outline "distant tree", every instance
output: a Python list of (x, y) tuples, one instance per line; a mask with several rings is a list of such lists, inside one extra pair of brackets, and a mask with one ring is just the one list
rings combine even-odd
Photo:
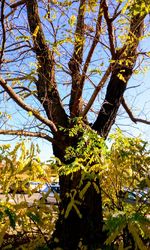
[[(73, 163), (75, 159), (73, 155), (67, 160), (66, 151), (69, 147), (76, 148), (83, 135), (83, 130), (89, 126), (102, 137), (106, 139), (115, 121), (120, 105), (122, 105), (134, 123), (141, 122), (150, 124), (148, 120), (134, 117), (123, 96), (127, 87), (128, 82), (134, 73), (140, 72), (141, 62), (149, 58), (149, 51), (140, 51), (139, 43), (143, 44), (143, 39), (149, 36), (148, 30), (144, 36), (144, 20), (147, 31), (149, 26), (147, 15), (150, 11), (149, 2), (144, 0), (118, 1), (93, 0), (67, 1), (43, 0), (39, 1), (35, 0), (6, 1), (1, 0), (1, 45), (0, 60), (1, 74), (0, 81), (3, 107), (1, 113), (2, 120), (0, 134), (37, 137), (45, 139), (52, 144), (54, 155), (67, 165)], [(102, 229), (104, 223), (102, 205), (101, 188), (99, 193), (91, 184), (83, 200), (78, 204), (81, 217), (73, 208), (66, 218), (64, 214), (72, 196), (72, 190), (76, 189), (74, 198), (79, 200), (79, 192), (78, 187), (83, 188), (88, 181), (87, 176), (80, 187), (82, 171), (79, 169), (73, 173), (60, 175), (60, 211), (55, 233), (53, 238), (56, 244), (66, 250), (76, 249), (81, 238), (88, 249), (95, 249), (99, 246), (103, 246), (106, 236)], [(105, 88), (105, 92), (102, 104), (96, 101)], [(92, 182), (101, 187), (99, 179), (94, 175)], [(98, 112), (95, 112), (95, 106), (99, 106)], [(7, 109), (6, 100), (10, 103)], [(15, 110), (14, 103), (18, 104)], [(12, 123), (10, 118), (14, 119)]]

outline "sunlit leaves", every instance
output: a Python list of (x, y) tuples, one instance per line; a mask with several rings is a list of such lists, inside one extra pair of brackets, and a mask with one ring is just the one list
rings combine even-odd
[(39, 26), (37, 26), (34, 31), (32, 35), (34, 35), (32, 36), (36, 38), (39, 30)]
[(142, 15), (141, 16), (149, 13), (150, 9), (149, 5), (150, 3), (149, 1), (143, 0), (137, 0), (135, 1), (134, 2), (134, 3), (131, 7), (132, 14), (136, 16), (138, 14)]
[(111, 245), (112, 243), (116, 238), (122, 231), (126, 226), (126, 219), (125, 214), (121, 213), (117, 213), (119, 214), (114, 214), (112, 217), (108, 218), (108, 219), (105, 225), (104, 229), (109, 231), (109, 236), (106, 241), (106, 245)]
[(69, 18), (68, 23), (71, 24), (69, 25), (73, 27), (76, 21), (76, 17), (77, 16), (73, 15)]
[(87, 5), (87, 11), (91, 11), (94, 12), (95, 11), (98, 4), (98, 1), (96, 0), (88, 0)]
[(137, 228), (135, 224), (133, 223), (129, 223), (128, 225), (129, 231), (133, 236), (136, 246), (141, 250), (147, 250), (147, 248), (144, 244), (143, 241), (142, 241)]
[(28, 41), (32, 38), (29, 36), (24, 35), (20, 36), (17, 36), (15, 37), (16, 41), (22, 40), (20, 41), (24, 40), (22, 41)]
[[(148, 233), (147, 233), (149, 221), (146, 217), (149, 211), (149, 178), (150, 154), (147, 143), (139, 138), (126, 137), (121, 134), (123, 133), (119, 130), (114, 134), (109, 137), (109, 143), (104, 141), (97, 133), (93, 132), (90, 128), (81, 126), (81, 120), (75, 122), (75, 126), (69, 131), (71, 137), (76, 137), (78, 133), (83, 134), (75, 147), (68, 147), (66, 151), (66, 159), (71, 162), (67, 164), (63, 164), (59, 169), (60, 175), (73, 175), (80, 172), (81, 176), (81, 180), (75, 190), (71, 190), (67, 197), (70, 197), (70, 201), (65, 212), (65, 217), (69, 216), (72, 209), (75, 209), (78, 214), (80, 210), (80, 202), (84, 200), (88, 192), (89, 188), (93, 187), (97, 193), (102, 192), (104, 219), (105, 217), (105, 223), (104, 230), (108, 232), (108, 237), (106, 241), (106, 245), (114, 244), (118, 246), (118, 249), (124, 249), (123, 236), (124, 234), (128, 233), (128, 227), (137, 247), (145, 246), (142, 239), (148, 239)], [(97, 177), (99, 181), (97, 184)]]
[(40, 180), (40, 182), (47, 181), (48, 176), (50, 179), (50, 173), (46, 172), (43, 164), (39, 158), (39, 147), (35, 145), (31, 144), (27, 148), (25, 140), (17, 143), (15, 147), (11, 149), (10, 145), (0, 145), (0, 161), (1, 165), (0, 172), (1, 179), (0, 180), (0, 187), (3, 198), (0, 202), (0, 249), (3, 243), (5, 235), (8, 234), (19, 235), (18, 237), (22, 237), (21, 235), (24, 234), (29, 239), (34, 236), (34, 247), (43, 244), (45, 240), (46, 235), (50, 235), (54, 227), (56, 217), (56, 213), (53, 213), (53, 206), (47, 206), (44, 200), (33, 199), (35, 198), (29, 199), (33, 194), (33, 192), (37, 192), (38, 187), (33, 190), (29, 189), (29, 181), (35, 181)]
[(104, 227), (104, 229), (108, 231), (109, 233), (109, 235), (105, 243), (107, 244), (105, 245), (110, 245), (116, 240), (117, 242), (117, 237), (120, 236), (120, 240), (122, 237), (122, 240), (119, 242), (118, 243), (119, 246), (123, 245), (123, 241), (122, 243), (123, 238), (123, 233), (127, 233), (128, 235), (128, 229), (131, 234), (134, 240), (135, 244), (135, 246), (139, 248), (140, 250), (147, 249), (142, 239), (146, 239), (149, 232), (148, 226), (149, 224), (149, 220), (147, 220), (144, 216), (140, 215), (140, 213), (135, 214), (131, 212), (130, 215), (124, 212), (120, 212), (113, 215), (108, 218)]
[(123, 74), (120, 73), (117, 75), (119, 79), (123, 81), (125, 83), (126, 83), (126, 79), (124, 78)]
[[(68, 203), (63, 211), (63, 216), (67, 219), (73, 209), (82, 220), (81, 206), (91, 187), (98, 194), (102, 193), (103, 210), (104, 220), (104, 229), (107, 233), (106, 245), (114, 245), (118, 247), (117, 249), (123, 249), (124, 245), (123, 238), (124, 234), (129, 232), (135, 242), (135, 245), (140, 249), (146, 249), (144, 241), (148, 241), (149, 237), (149, 220), (146, 216), (150, 213), (149, 206), (149, 194), (150, 182), (149, 177), (150, 155), (147, 143), (139, 138), (124, 137), (120, 130), (110, 136), (107, 142), (99, 136), (96, 132), (92, 131), (90, 127), (83, 125), (81, 119), (75, 119), (73, 128), (69, 130), (70, 139), (75, 139), (80, 132), (80, 137), (75, 147), (68, 147), (66, 151), (66, 164), (56, 160), (51, 163), (51, 167), (58, 168), (59, 175), (70, 175), (71, 180), (74, 174), (80, 173), (80, 179), (79, 183), (65, 194), (68, 200)], [(13, 183), (13, 192), (11, 198), (15, 200), (15, 194), (20, 186), (27, 192), (29, 191), (26, 186), (27, 180), (47, 177), (42, 168), (38, 155), (38, 149), (33, 144), (27, 149), (24, 142), (17, 144), (13, 150), (7, 145), (0, 147), (1, 153), (1, 160), (5, 164), (1, 171), (2, 180), (0, 180), (7, 197), (6, 201), (0, 204), (0, 222), (2, 226), (0, 230), (0, 237), (2, 241), (5, 234), (4, 231), (3, 222), (6, 225), (5, 230), (9, 231), (10, 228), (17, 231), (18, 227), (24, 230), (35, 227), (39, 228), (45, 232), (52, 232), (54, 224), (53, 222), (50, 228), (49, 221), (54, 219), (52, 213), (49, 208), (42, 203), (48, 194), (44, 195), (41, 201), (34, 201), (33, 206), (29, 207), (27, 202), (23, 201), (14, 205), (9, 202), (9, 197), (7, 193), (10, 187)], [(67, 133), (67, 129), (64, 131)]]
[(28, 114), (30, 116), (34, 115), (33, 114), (32, 111), (29, 111)]

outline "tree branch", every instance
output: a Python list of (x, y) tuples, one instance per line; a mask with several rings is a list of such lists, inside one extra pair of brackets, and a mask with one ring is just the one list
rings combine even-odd
[(22, 108), (28, 112), (32, 112), (33, 115), (39, 120), (43, 123), (51, 128), (52, 132), (57, 132), (57, 128), (54, 123), (50, 120), (40, 115), (39, 111), (34, 109), (28, 105), (24, 102), (23, 101), (14, 91), (8, 84), (7, 86), (7, 84), (0, 76), (0, 84), (14, 101)]
[(6, 34), (4, 20), (4, 8), (5, 0), (2, 0), (1, 7), (1, 16), (2, 30), (2, 43), (0, 51), (0, 65), (1, 65), (4, 52), (5, 45), (6, 39)]
[(112, 23), (121, 13), (121, 9), (119, 12), (119, 9), (121, 5), (121, 3), (118, 3), (118, 4), (111, 19)]
[(36, 84), (37, 80), (34, 76), (33, 76), (29, 74), (30, 75), (26, 75), (21, 77), (17, 77), (9, 78), (5, 79), (6, 82), (12, 81), (16, 81), (27, 80), (34, 81)]
[(112, 59), (115, 58), (115, 53), (116, 55), (115, 51), (114, 40), (113, 30), (112, 21), (110, 17), (109, 19), (108, 7), (106, 1), (107, 0), (104, 0), (103, 11), (104, 9), (104, 15), (107, 25), (109, 40), (110, 46), (110, 50), (112, 55)]
[(81, 100), (80, 100), (82, 92), (82, 90), (80, 87), (80, 77), (81, 79), (80, 71), (80, 67), (82, 63), (83, 57), (84, 37), (84, 19), (86, 3), (86, 0), (80, 0), (80, 4), (78, 12), (77, 22), (75, 34), (74, 48), (74, 52), (72, 57), (69, 62), (69, 68), (71, 72), (72, 80), (72, 85), (70, 103), (69, 105), (70, 111), (71, 118), (72, 117), (78, 116), (81, 110), (80, 103)]
[(150, 125), (150, 121), (147, 121), (147, 120), (134, 117), (134, 114), (133, 116), (132, 112), (126, 103), (124, 97), (122, 100), (122, 105), (129, 116), (131, 120), (135, 123), (139, 122)]
[(84, 116), (82, 117), (86, 116), (86, 115), (93, 104), (98, 94), (103, 87), (106, 82), (108, 78), (111, 73), (112, 68), (110, 64), (106, 71), (101, 80), (95, 89), (92, 95), (85, 108), (81, 114), (81, 116)]
[[(15, 92), (17, 93), (15, 94), (18, 94), (23, 93), (23, 97), (25, 98), (30, 96), (33, 95), (39, 102), (39, 100), (36, 94), (35, 95), (36, 91), (33, 91), (26, 87), (22, 86), (17, 86), (12, 88), (14, 90), (19, 90)], [(2, 90), (1, 92), (0, 90), (0, 94), (4, 93), (5, 91), (6, 90)], [(7, 98), (7, 100), (8, 100), (12, 98)], [(27, 93), (28, 91), (28, 95)], [(6, 81), (7, 83), (7, 80)]]
[(10, 5), (11, 8), (16, 8), (21, 5), (25, 4), (25, 1), (27, 0), (21, 0), (17, 2)]
[(68, 118), (62, 105), (58, 91), (55, 79), (55, 65), (54, 54), (49, 48), (46, 42), (44, 34), (42, 27), (40, 18), (38, 10), (38, 5), (37, 0), (29, 0), (31, 1), (25, 0), (26, 4), (28, 20), (34, 46), (33, 51), (35, 52), (38, 63), (38, 69), (37, 67), (38, 75), (38, 80), (36, 83), (38, 96), (39, 100), (43, 106), (48, 118), (56, 124), (60, 126), (66, 127), (67, 126)]
[(0, 134), (7, 135), (12, 135), (23, 136), (28, 137), (26, 136), (31, 137), (35, 137), (44, 139), (49, 141), (50, 142), (54, 143), (55, 140), (51, 137), (44, 133), (38, 132), (32, 132), (21, 130), (0, 130)]
[[(124, 45), (116, 54), (116, 59), (114, 63), (113, 65), (112, 63), (112, 74), (110, 78), (106, 92), (106, 95), (103, 103), (100, 110), (97, 118), (92, 127), (95, 130), (103, 137), (106, 138), (111, 128), (115, 121), (118, 110), (122, 101), (123, 96), (125, 89), (126, 91), (127, 84), (129, 80), (132, 75), (134, 66), (136, 62), (137, 56), (137, 49), (140, 39), (138, 39), (142, 36), (143, 32), (143, 25), (146, 14), (141, 15), (140, 13), (135, 16), (134, 14), (131, 18), (130, 25), (130, 30), (127, 37), (128, 37)], [(122, 59), (122, 63), (120, 65), (120, 59)]]
[(102, 9), (104, 0), (101, 0), (101, 3), (100, 3), (98, 16), (96, 24), (96, 30), (94, 38), (90, 49), (88, 55), (84, 64), (83, 71), (80, 82), (80, 91), (82, 91), (84, 82), (86, 77), (86, 73), (89, 65), (91, 61), (91, 59), (93, 55), (93, 53), (99, 41), (100, 33), (101, 33), (101, 29), (102, 13)]
[[(129, 37), (126, 43), (123, 47), (118, 53), (118, 57), (116, 61), (113, 65), (109, 65), (108, 69), (107, 70), (96, 88), (95, 89), (85, 109), (82, 113), (82, 116), (85, 116), (91, 107), (95, 99), (107, 80), (112, 71), (114, 71), (118, 68), (125, 70), (129, 70), (128, 67), (131, 68), (134, 66), (134, 62), (136, 61), (136, 55), (135, 51), (138, 45), (138, 41), (137, 38), (140, 37), (141, 31), (141, 26), (143, 26), (141, 22), (144, 20), (144, 17), (140, 18), (137, 18), (137, 19), (135, 24), (132, 19), (131, 24), (131, 26), (129, 34), (132, 35), (133, 31), (134, 32), (136, 36), (136, 44), (135, 41), (133, 42), (134, 48), (132, 51), (128, 44)], [(125, 51), (128, 53), (126, 57), (128, 58), (132, 53), (133, 60), (131, 61), (132, 65), (127, 67), (125, 67), (126, 62), (121, 66), (118, 67), (117, 63)], [(105, 104), (108, 101), (104, 101)], [(134, 53), (134, 58), (133, 55), (133, 51)], [(124, 73), (126, 72), (122, 72), (122, 74)], [(132, 46), (131, 43), (130, 46)], [(126, 60), (126, 58), (123, 59)], [(131, 31), (132, 29), (132, 33)], [(118, 72), (119, 74), (119, 71)]]

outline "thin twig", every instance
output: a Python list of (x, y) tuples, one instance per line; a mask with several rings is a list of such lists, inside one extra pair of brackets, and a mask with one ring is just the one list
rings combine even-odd
[(0, 130), (0, 134), (7, 135), (11, 135), (24, 136), (41, 138), (53, 143), (54, 143), (55, 140), (53, 138), (46, 134), (41, 132), (31, 132), (23, 130)]
[(86, 77), (86, 73), (89, 65), (91, 61), (91, 59), (93, 55), (93, 53), (99, 41), (100, 33), (101, 33), (101, 29), (102, 13), (102, 8), (103, 4), (102, 6), (104, 0), (102, 0), (100, 5), (99, 10), (98, 16), (96, 24), (96, 31), (92, 44), (87, 57), (83, 68), (83, 72), (81, 77), (80, 84), (81, 87), (79, 88), (83, 88), (83, 85)]
[(1, 16), (2, 30), (2, 42), (0, 54), (0, 65), (2, 62), (2, 57), (3, 59), (5, 45), (6, 39), (6, 34), (4, 20), (4, 10), (5, 0), (2, 0), (1, 7)]
[(126, 103), (124, 98), (123, 97), (122, 104), (122, 105), (126, 111), (130, 118), (134, 123), (140, 122), (145, 124), (150, 125), (150, 121), (147, 121), (147, 120), (134, 117), (134, 114), (133, 116), (132, 112)]
[(103, 7), (105, 20), (106, 20), (108, 32), (109, 39), (110, 49), (112, 55), (112, 59), (115, 58), (115, 53), (116, 55), (115, 49), (114, 42), (113, 27), (111, 18), (109, 18), (108, 7), (106, 1), (106, 0), (104, 2), (104, 3)]
[(98, 85), (95, 89), (90, 99), (85, 108), (81, 114), (81, 116), (84, 116), (82, 117), (86, 116), (86, 115), (91, 107), (95, 100), (95, 99), (102, 88), (107, 80), (112, 70), (111, 64), (110, 64), (102, 78)]
[(36, 110), (30, 106), (25, 103), (15, 92), (9, 85), (7, 85), (6, 81), (0, 77), (0, 84), (5, 90), (14, 101), (22, 108), (28, 112), (32, 112), (33, 115), (39, 120), (45, 124), (50, 127), (53, 132), (57, 132), (57, 129), (54, 123), (50, 120), (44, 117), (40, 114), (38, 110)]

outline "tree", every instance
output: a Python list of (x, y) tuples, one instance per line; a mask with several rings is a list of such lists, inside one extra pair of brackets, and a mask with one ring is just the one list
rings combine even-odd
[[(98, 1), (94, 0), (66, 1), (59, 1), (33, 0), (9, 1), (1, 0), (1, 51), (0, 55), (1, 71), (0, 83), (4, 97), (12, 103), (16, 103), (22, 110), (22, 127), (16, 130), (11, 121), (8, 125), (12, 127), (3, 126), (8, 118), (10, 118), (9, 112), (2, 111), (1, 115), (5, 120), (1, 127), (0, 134), (37, 137), (43, 138), (52, 143), (54, 155), (67, 165), (71, 164), (75, 160), (73, 156), (67, 159), (66, 150), (71, 147), (76, 148), (83, 135), (83, 129), (90, 127), (102, 137), (106, 139), (118, 113), (118, 108), (122, 105), (133, 122), (141, 122), (150, 124), (148, 120), (134, 117), (123, 96), (127, 88), (127, 84), (138, 66), (138, 58), (150, 57), (148, 51), (140, 51), (139, 44), (144, 38), (144, 21), (148, 25), (147, 15), (149, 11), (149, 6), (145, 0), (121, 1), (112, 1), (108, 3), (104, 0)], [(80, 200), (79, 194), (88, 181), (87, 176), (80, 185), (82, 174), (81, 169), (72, 173), (60, 175), (60, 196), (61, 200), (59, 217), (56, 226), (56, 230), (53, 236), (54, 244), (66, 249), (76, 249), (80, 240), (91, 249), (95, 249), (99, 246), (103, 246), (106, 236), (102, 230), (104, 221), (103, 216), (101, 190), (97, 192), (91, 184), (83, 200), (78, 203), (81, 218), (76, 211), (72, 209), (68, 216), (63, 216), (66, 210), (74, 189), (78, 190), (74, 195), (76, 200)], [(99, 107), (96, 119), (92, 118), (92, 124), (90, 123), (88, 114), (93, 110), (95, 100), (102, 91), (104, 85), (106, 90), (103, 102)], [(86, 103), (86, 95), (90, 93), (86, 89), (91, 88), (93, 92)], [(94, 175), (93, 182), (100, 187), (99, 179)], [(18, 115), (14, 114), (15, 119), (18, 119)], [(71, 136), (69, 131), (74, 131)], [(67, 90), (64, 95), (63, 89)], [(80, 186), (80, 190), (76, 188)]]

